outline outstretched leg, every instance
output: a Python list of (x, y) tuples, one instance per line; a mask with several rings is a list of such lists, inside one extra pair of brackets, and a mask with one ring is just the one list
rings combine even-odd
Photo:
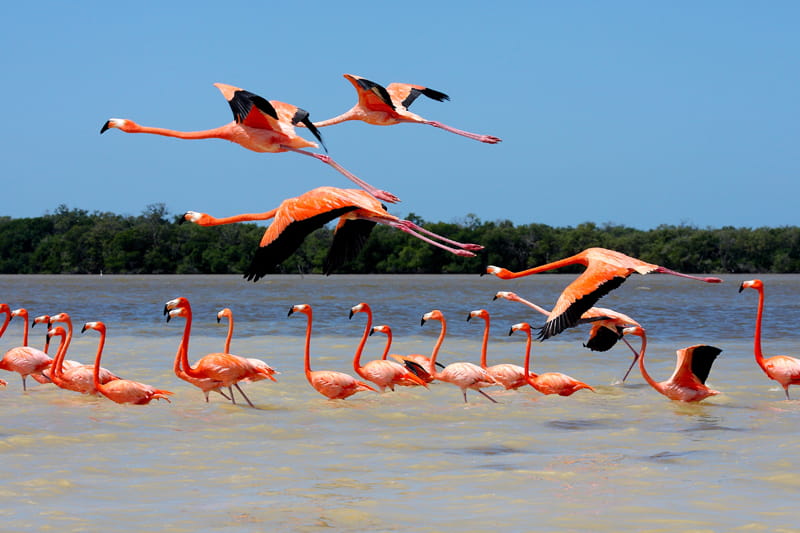
[(463, 136), (489, 144), (495, 144), (502, 141), (500, 138), (488, 135), (477, 134), (454, 128), (435, 121), (424, 121), (423, 123)]

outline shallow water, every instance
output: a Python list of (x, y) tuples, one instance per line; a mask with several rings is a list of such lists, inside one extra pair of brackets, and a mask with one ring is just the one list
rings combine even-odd
[[(561, 371), (593, 385), (597, 392), (581, 391), (567, 398), (540, 395), (531, 389), (512, 392), (487, 390), (499, 403), (495, 405), (471, 391), (465, 405), (457, 388), (445, 384), (384, 394), (362, 393), (343, 401), (328, 401), (309, 386), (302, 372), (304, 315), (286, 317), (291, 304), (313, 305), (312, 367), (352, 373), (351, 358), (366, 320), (362, 313), (348, 320), (349, 308), (362, 300), (372, 305), (376, 324), (389, 323), (395, 332), (394, 353), (428, 353), (439, 331), (437, 322), (420, 326), (421, 314), (438, 307), (448, 319), (448, 336), (439, 355), (442, 361), (478, 360), (483, 323), (466, 322), (468, 311), (483, 307), (493, 315), (488, 361), (522, 363), (524, 335), (507, 336), (510, 325), (524, 320), (540, 326), (543, 319), (517, 303), (491, 300), (497, 290), (511, 290), (548, 308), (572, 276), (540, 275), (509, 282), (476, 276), (273, 276), (253, 285), (233, 276), (0, 276), (0, 300), (37, 314), (70, 312), (77, 330), (86, 321), (103, 320), (109, 328), (103, 364), (120, 375), (174, 391), (171, 403), (124, 406), (31, 382), (25, 394), (17, 375), (2, 373), (9, 384), (0, 394), (0, 452), (3, 461), (1, 522), (7, 531), (420, 531), (737, 531), (792, 531), (796, 514), (799, 401), (785, 401), (783, 392), (753, 362), (752, 337), (757, 297), (755, 291), (737, 292), (739, 282), (754, 276), (726, 276), (723, 285), (709, 285), (666, 276), (634, 276), (599, 303), (638, 319), (648, 329), (648, 369), (658, 380), (670, 377), (678, 348), (703, 342), (724, 349), (711, 372), (708, 384), (724, 393), (696, 405), (673, 402), (653, 391), (635, 371), (623, 386), (617, 383), (631, 359), (624, 344), (602, 354), (585, 350), (586, 326), (533, 345), (533, 367), (539, 371)], [(183, 328), (183, 319), (164, 323), (163, 303), (179, 295), (190, 298), (195, 313), (190, 360), (221, 349), (226, 327), (215, 322), (216, 311), (227, 306), (236, 314), (233, 353), (263, 359), (280, 371), (277, 384), (263, 381), (243, 387), (258, 409), (229, 404), (217, 395), (205, 404), (201, 392), (172, 375), (172, 362)], [(764, 349), (769, 354), (800, 355), (800, 276), (762, 276), (767, 288)], [(68, 357), (89, 362), (96, 351), (96, 333), (76, 334)], [(21, 343), (21, 327), (15, 318), (0, 341), (2, 351)], [(362, 360), (379, 357), (385, 338), (371, 337)], [(32, 344), (40, 346), (45, 331), (32, 329)]]

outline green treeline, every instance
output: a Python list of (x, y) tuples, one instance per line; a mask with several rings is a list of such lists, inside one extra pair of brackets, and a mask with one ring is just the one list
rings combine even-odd
[[(455, 223), (427, 222), (412, 214), (409, 219), (433, 231), (458, 241), (482, 244), (486, 249), (473, 258), (461, 258), (424, 243), (400, 231), (380, 225), (376, 227), (359, 257), (340, 268), (339, 273), (479, 273), (487, 263), (519, 270), (565, 257), (594, 246), (614, 249), (650, 262), (685, 272), (708, 273), (800, 273), (800, 227), (699, 229), (694, 227), (664, 225), (647, 231), (621, 226), (584, 223), (577, 226), (556, 228), (541, 224), (514, 225), (509, 221), (483, 222), (472, 214)], [(139, 217), (67, 208), (63, 205), (42, 217), (14, 219), (0, 216), (0, 274), (78, 273), (141, 274), (242, 273), (254, 254), (265, 227), (249, 223), (204, 228), (188, 223), (179, 224), (181, 216), (170, 216), (163, 204), (149, 205)], [(319, 273), (332, 236), (332, 228), (326, 227), (309, 236), (295, 254), (282, 264), (280, 271), (286, 273)]]

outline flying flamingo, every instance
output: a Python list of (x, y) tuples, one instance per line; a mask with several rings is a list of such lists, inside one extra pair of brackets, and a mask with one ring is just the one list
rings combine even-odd
[(307, 304), (298, 304), (290, 308), (287, 317), (297, 312), (305, 314), (307, 318), (304, 353), (304, 371), (307, 379), (311, 386), (320, 393), (330, 399), (345, 399), (358, 392), (367, 391), (379, 392), (368, 384), (358, 380), (347, 374), (335, 371), (312, 371), (310, 364), (310, 344), (313, 314), (311, 306)]
[(768, 377), (776, 381), (783, 387), (787, 400), (789, 400), (789, 385), (800, 384), (800, 359), (784, 355), (773, 356), (768, 358), (764, 358), (761, 347), (761, 330), (764, 302), (764, 291), (763, 282), (758, 279), (741, 282), (739, 289), (739, 293), (746, 288), (751, 288), (757, 290), (759, 294), (758, 306), (754, 338), (754, 348), (755, 360)]
[(326, 275), (346, 261), (356, 256), (363, 246), (375, 224), (384, 224), (400, 230), (435, 246), (462, 257), (473, 257), (475, 252), (484, 248), (480, 245), (456, 242), (429, 231), (407, 220), (403, 220), (388, 213), (381, 203), (366, 192), (356, 189), (343, 189), (332, 187), (319, 187), (294, 198), (286, 199), (276, 208), (264, 213), (249, 213), (223, 218), (217, 218), (204, 213), (189, 211), (184, 215), (184, 219), (202, 226), (212, 226), (249, 221), (274, 220), (264, 233), (252, 262), (243, 276), (250, 280), (257, 281), (290, 256), (300, 245), (305, 237), (331, 220), (339, 218), (333, 241), (324, 265), (324, 271)]
[(372, 360), (361, 366), (360, 359), (368, 337), (372, 332), (372, 311), (368, 304), (361, 303), (351, 308), (349, 317), (351, 320), (355, 313), (363, 312), (367, 314), (367, 321), (365, 329), (354, 356), (353, 363), (354, 371), (362, 378), (376, 384), (382, 393), (387, 387), (394, 392), (396, 386), (423, 386), (427, 388), (427, 383), (404, 366), (396, 362), (386, 360), (389, 343), (382, 359)]
[(117, 403), (129, 403), (139, 405), (149, 404), (153, 400), (163, 400), (170, 401), (168, 396), (174, 394), (169, 391), (155, 388), (143, 383), (125, 379), (119, 379), (104, 383), (100, 380), (100, 364), (106, 336), (106, 328), (105, 323), (98, 321), (84, 323), (82, 332), (91, 329), (99, 332), (100, 337), (94, 363), (94, 386), (105, 397)]
[(527, 378), (527, 382), (535, 389), (541, 393), (546, 395), (555, 394), (562, 396), (569, 396), (579, 390), (584, 389), (595, 391), (592, 387), (569, 376), (562, 373), (554, 372), (549, 372), (541, 374), (537, 374), (530, 372), (530, 354), (532, 341), (530, 324), (524, 322), (513, 325), (508, 334), (511, 335), (516, 331), (521, 331), (525, 332), (527, 338), (526, 343), (524, 365), (524, 374)]
[[(582, 345), (593, 351), (605, 352), (609, 350), (621, 339), (631, 350), (634, 356), (632, 362), (621, 381), (624, 382), (627, 378), (638, 358), (638, 353), (622, 334), (625, 327), (641, 325), (627, 315), (606, 308), (592, 307), (582, 314), (577, 323), (592, 323), (588, 341)], [(500, 298), (521, 303), (548, 317), (550, 312), (510, 291), (498, 291), (492, 300)]]
[[(82, 364), (75, 364), (65, 367), (64, 362), (73, 334), (73, 328), (71, 317), (66, 313), (60, 313), (49, 318), (51, 323), (63, 323), (67, 325), (66, 336), (60, 344), (51, 368), (49, 378), (55, 385), (61, 388), (85, 394), (98, 394), (94, 379), (95, 373), (94, 365)], [(101, 366), (98, 370), (98, 378), (104, 384), (121, 378)]]
[[(234, 324), (233, 314), (230, 308), (224, 308), (217, 313), (217, 323), (221, 322), (222, 318), (227, 318), (228, 322), (228, 328), (224, 348), (224, 353), (231, 353), (230, 346), (233, 334)], [(253, 382), (267, 379), (267, 375), (272, 376), (279, 373), (262, 360), (255, 358), (245, 358), (252, 364), (255, 366), (262, 367), (265, 371), (265, 373), (257, 373), (250, 377), (244, 379), (245, 382)], [(277, 381), (272, 377), (271, 377), (272, 381)], [(233, 394), (231, 389), (231, 395)]]
[(655, 390), (673, 400), (688, 402), (698, 402), (710, 396), (720, 394), (720, 391), (711, 389), (705, 385), (713, 363), (722, 350), (713, 346), (700, 344), (677, 350), (677, 360), (675, 369), (672, 375), (668, 380), (661, 382), (656, 382), (647, 372), (644, 365), (644, 360), (646, 345), (646, 333), (644, 328), (638, 326), (625, 329), (627, 334), (632, 334), (641, 337), (642, 343), (640, 354), (638, 360), (641, 373), (643, 377)]
[(40, 375), (44, 371), (50, 368), (53, 360), (44, 352), (35, 348), (28, 346), (28, 311), (22, 308), (11, 311), (6, 304), (0, 304), (5, 306), (5, 308), (0, 308), (0, 312), (5, 312), (7, 317), (2, 330), (4, 331), (11, 319), (16, 316), (21, 316), (24, 320), (22, 345), (12, 348), (6, 352), (0, 361), (0, 369), (12, 372), (17, 372), (21, 375), (23, 384), (23, 390), (27, 391), (26, 378), (30, 375), (35, 376)]
[(470, 312), (467, 317), (467, 322), (474, 318), (482, 318), (485, 322), (482, 342), (480, 366), (484, 369), (498, 382), (504, 386), (506, 390), (511, 389), (515, 390), (523, 386), (528, 384), (524, 368), (518, 365), (510, 364), (500, 364), (489, 367), (487, 364), (487, 351), (490, 326), (490, 314), (484, 309), (478, 309)]
[(385, 87), (359, 76), (344, 74), (345, 78), (353, 85), (358, 94), (358, 101), (355, 106), (345, 113), (327, 120), (314, 123), (317, 128), (340, 123), (349, 120), (360, 120), (369, 124), (383, 126), (404, 123), (417, 123), (426, 124), (485, 143), (494, 144), (501, 142), (501, 139), (493, 136), (476, 134), (456, 129), (438, 122), (427, 120), (407, 110), (417, 97), (423, 95), (439, 102), (449, 100), (449, 96), (441, 92), (426, 87), (401, 83), (392, 83)]
[(677, 272), (661, 266), (644, 262), (613, 250), (598, 248), (589, 248), (573, 256), (537, 267), (518, 272), (512, 272), (497, 266), (488, 266), (485, 272), (506, 280), (518, 278), (579, 263), (587, 267), (582, 274), (563, 290), (537, 338), (541, 340), (549, 338), (578, 323), (582, 315), (602, 297), (619, 286), (634, 272), (644, 275), (650, 273), (668, 274), (711, 283), (721, 283), (722, 279), (714, 277), (699, 277)]
[(292, 151), (315, 158), (331, 166), (349, 179), (380, 200), (392, 203), (399, 202), (399, 198), (392, 194), (373, 187), (342, 167), (328, 156), (307, 151), (302, 148), (315, 148), (319, 145), (296, 134), (295, 126), (301, 124), (309, 129), (322, 144), (321, 136), (309, 118), (308, 112), (290, 104), (268, 100), (242, 89), (221, 83), (214, 83), (228, 101), (234, 116), (234, 121), (222, 126), (208, 130), (187, 132), (161, 128), (141, 126), (130, 120), (114, 118), (108, 120), (101, 129), (101, 134), (109, 129), (116, 128), (128, 133), (147, 133), (183, 139), (205, 139), (216, 138), (230, 141), (252, 151), (274, 153)]
[[(262, 367), (254, 364), (245, 358), (236, 355), (225, 353), (212, 353), (204, 356), (192, 367), (188, 360), (188, 345), (191, 328), (192, 318), (191, 306), (187, 298), (179, 297), (166, 302), (164, 312), (168, 321), (175, 316), (183, 316), (186, 321), (183, 334), (176, 357), (180, 357), (183, 373), (194, 379), (189, 382), (202, 389), (208, 402), (208, 392), (224, 387), (226, 388), (235, 387), (251, 407), (255, 407), (243, 390), (239, 387), (238, 382), (247, 379), (253, 379), (258, 373), (274, 380), (269, 371)], [(231, 400), (235, 405), (235, 400), (231, 394)], [(180, 310), (173, 314), (172, 310)], [(183, 379), (182, 375), (176, 373), (179, 377)]]
[[(446, 332), (446, 321), (440, 310), (436, 309), (422, 315), (421, 325), (430, 320), (438, 320), (441, 324), (441, 332), (428, 364), (427, 371), (434, 379), (450, 383), (460, 388), (465, 402), (467, 403), (466, 391), (470, 389), (483, 392), (479, 389), (501, 384), (484, 369), (477, 365), (467, 362), (458, 362), (449, 364), (440, 372), (435, 369), (436, 358)], [(487, 398), (496, 403), (494, 399), (484, 393)]]

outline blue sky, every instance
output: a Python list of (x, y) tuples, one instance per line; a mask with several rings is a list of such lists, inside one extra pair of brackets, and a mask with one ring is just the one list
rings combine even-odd
[(258, 154), (221, 140), (188, 141), (110, 131), (101, 136), (98, 130), (109, 117), (130, 118), (142, 124), (185, 130), (207, 129), (231, 121), (230, 108), (212, 83), (223, 82), (308, 109), (313, 120), (323, 120), (351, 108), (356, 93), (341, 74), (357, 74), (385, 85), (394, 81), (425, 85), (451, 95), (449, 103), (418, 99), (411, 111), (458, 128), (502, 137), (502, 144), (486, 145), (425, 125), (372, 126), (354, 121), (321, 130), (332, 157), (359, 177), (402, 198), (390, 211), (403, 217), (413, 213), (429, 221), (458, 221), (470, 213), (481, 219), (568, 226), (586, 222), (621, 224), (646, 229), (663, 224), (748, 227), (797, 225), (800, 190), (800, 31), (800, 2), (496, 2), (402, 4), (386, 2), (15, 2), (5, 7), (0, 37), (3, 53), (2, 201), (0, 215), (35, 218), (59, 206), (137, 215), (149, 204), (164, 203), (172, 214), (194, 209), (219, 216), (266, 211), (285, 199), (321, 185), (353, 186), (330, 167), (297, 153)]

